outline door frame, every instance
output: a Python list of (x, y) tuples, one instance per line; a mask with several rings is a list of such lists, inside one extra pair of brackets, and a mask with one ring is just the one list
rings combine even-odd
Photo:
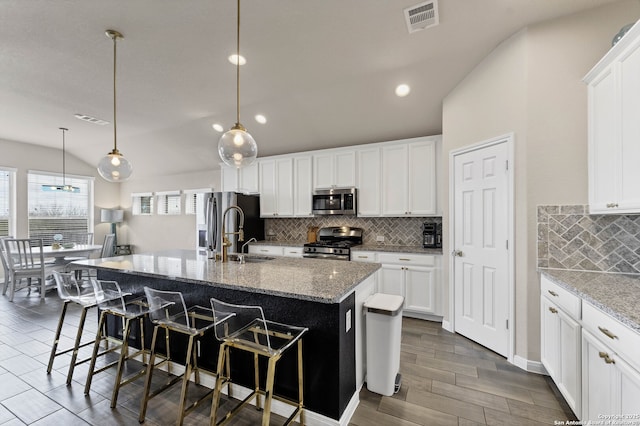
[[(514, 142), (515, 136), (512, 132), (453, 150), (449, 152), (449, 227), (448, 234), (450, 253), (454, 250), (453, 244), (455, 240), (454, 217), (455, 185), (455, 158), (459, 155), (501, 144), (506, 143), (508, 164), (507, 175), (507, 214), (508, 228), (507, 232), (508, 238), (508, 300), (509, 305), (508, 310), (509, 332), (508, 352), (507, 361), (514, 364), (515, 344), (515, 261), (514, 216), (515, 212), (514, 171), (515, 167), (514, 154)], [(455, 332), (455, 269), (452, 254), (449, 261), (449, 318), (448, 331)]]

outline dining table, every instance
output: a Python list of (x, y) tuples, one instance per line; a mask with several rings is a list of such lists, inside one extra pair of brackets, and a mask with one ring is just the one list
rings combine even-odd
[(55, 258), (54, 264), (64, 265), (69, 262), (65, 261), (65, 257), (87, 257), (94, 253), (102, 250), (102, 245), (88, 244), (76, 244), (72, 247), (66, 248), (62, 246), (55, 248), (52, 246), (43, 246), (43, 254), (45, 258)]

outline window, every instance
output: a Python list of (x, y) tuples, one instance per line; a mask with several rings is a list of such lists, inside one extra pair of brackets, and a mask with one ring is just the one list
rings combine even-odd
[(132, 193), (132, 215), (149, 215), (153, 214), (153, 209), (154, 205), (153, 198), (153, 193)]
[(56, 191), (47, 188), (63, 185), (63, 176), (59, 174), (33, 171), (28, 171), (28, 225), (30, 238), (42, 238), (45, 245), (53, 244), (53, 235), (62, 234), (65, 239), (69, 239), (71, 235), (93, 233), (93, 187), (94, 181), (92, 177), (73, 176), (65, 175), (64, 184), (70, 185), (79, 189), (72, 192)]
[(181, 195), (180, 191), (169, 191), (165, 192), (157, 192), (157, 213), (160, 215), (177, 215), (181, 214)]
[(16, 218), (15, 211), (16, 207), (15, 198), (15, 179), (16, 173), (15, 169), (4, 168), (0, 168), (0, 236), (15, 236), (16, 224)]
[(205, 188), (201, 189), (196, 189), (184, 190), (185, 198), (185, 214), (190, 215), (195, 215), (199, 218), (197, 223), (203, 223), (203, 220), (201, 220), (200, 216), (204, 217), (204, 210), (205, 194), (213, 192), (213, 188)]

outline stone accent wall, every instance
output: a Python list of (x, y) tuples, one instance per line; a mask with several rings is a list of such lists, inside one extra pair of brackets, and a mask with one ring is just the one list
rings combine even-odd
[(537, 225), (538, 267), (549, 268), (626, 273), (640, 273), (640, 215), (588, 215), (588, 206), (578, 205), (569, 205), (565, 206), (538, 206), (537, 215)]
[[(394, 245), (407, 245), (411, 246), (422, 245), (422, 231), (421, 226), (424, 222), (435, 223), (441, 223), (441, 217), (401, 218), (364, 218), (353, 216), (320, 216), (309, 218), (282, 218), (265, 220), (265, 232), (268, 239), (278, 241), (307, 241), (307, 231), (310, 226), (326, 227), (331, 226), (349, 226), (363, 228), (363, 244)], [(378, 243), (375, 238), (380, 235), (385, 237), (384, 243)]]

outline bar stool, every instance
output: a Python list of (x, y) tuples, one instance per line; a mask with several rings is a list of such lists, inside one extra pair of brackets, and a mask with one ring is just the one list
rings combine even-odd
[[(84, 391), (85, 395), (89, 394), (93, 376), (112, 367), (117, 365), (115, 381), (111, 401), (111, 408), (115, 408), (120, 388), (125, 385), (130, 383), (142, 376), (146, 370), (146, 358), (147, 352), (144, 345), (144, 320), (149, 311), (145, 298), (138, 298), (127, 301), (126, 297), (131, 293), (123, 293), (117, 281), (109, 281), (92, 279), (91, 281), (98, 306), (101, 311), (98, 328)], [(109, 336), (106, 332), (106, 320), (108, 316), (122, 319), (122, 340)], [(134, 358), (142, 354), (142, 361), (145, 367), (123, 380), (122, 377), (125, 361)], [(141, 349), (129, 355), (129, 341), (132, 322), (139, 321)], [(120, 352), (117, 360), (96, 369), (96, 362), (99, 357), (118, 351)], [(106, 342), (106, 349), (100, 353), (101, 342)], [(109, 347), (109, 343), (115, 341), (115, 346)]]
[[(87, 281), (77, 281), (74, 273), (63, 273), (56, 271), (52, 271), (59, 297), (64, 301), (57, 328), (47, 368), (47, 374), (51, 373), (55, 357), (71, 352), (72, 356), (68, 371), (66, 384), (71, 385), (74, 370), (75, 366), (91, 360), (88, 358), (78, 361), (78, 353), (80, 348), (93, 344), (94, 340), (83, 343), (81, 343), (82, 336), (87, 313), (88, 310), (97, 306), (97, 303), (93, 289)], [(62, 329), (68, 306), (71, 302), (81, 306), (81, 314), (73, 347), (61, 351), (57, 351)]]
[[(284, 424), (288, 425), (299, 416), (301, 425), (305, 425), (305, 420), (303, 400), (303, 367), (302, 336), (309, 328), (288, 325), (266, 320), (262, 308), (258, 306), (234, 305), (212, 298), (211, 303), (214, 314), (219, 316), (221, 312), (233, 315), (224, 323), (224, 327), (216, 326), (215, 330), (216, 338), (221, 342), (217, 366), (217, 375), (210, 420), (211, 426), (226, 424), (241, 408), (255, 397), (256, 401), (256, 407), (260, 408), (260, 395), (265, 397), (262, 419), (262, 426), (269, 426), (272, 397), (295, 407), (294, 411)], [(254, 367), (255, 389), (245, 399), (241, 401), (216, 423), (222, 386), (227, 385), (228, 389), (231, 382), (229, 364), (230, 348), (249, 352), (254, 354)], [(297, 341), (298, 402), (273, 394), (276, 364), (286, 350), (293, 346)], [(260, 356), (268, 358), (268, 366), (264, 390), (260, 390), (259, 379), (260, 375), (258, 362)]]
[[(177, 420), (176, 425), (182, 425), (185, 416), (203, 401), (212, 395), (212, 389), (188, 407), (186, 405), (188, 383), (192, 374), (195, 374), (195, 383), (200, 384), (199, 369), (197, 362), (197, 355), (194, 349), (194, 342), (199, 339), (208, 331), (226, 320), (226, 316), (215, 316), (210, 308), (196, 305), (187, 309), (182, 293), (178, 292), (156, 290), (148, 287), (144, 287), (149, 307), (149, 318), (155, 326), (152, 339), (150, 357), (147, 367), (144, 389), (139, 417), (140, 424), (145, 420), (148, 401), (182, 379), (182, 386)], [(171, 332), (178, 333), (188, 336), (184, 373), (174, 377), (158, 389), (150, 392), (153, 370), (164, 364), (167, 364), (167, 372), (171, 374), (170, 344), (169, 339)], [(155, 364), (155, 357), (159, 356), (156, 351), (157, 334), (160, 329), (164, 329), (166, 354), (161, 362)]]

